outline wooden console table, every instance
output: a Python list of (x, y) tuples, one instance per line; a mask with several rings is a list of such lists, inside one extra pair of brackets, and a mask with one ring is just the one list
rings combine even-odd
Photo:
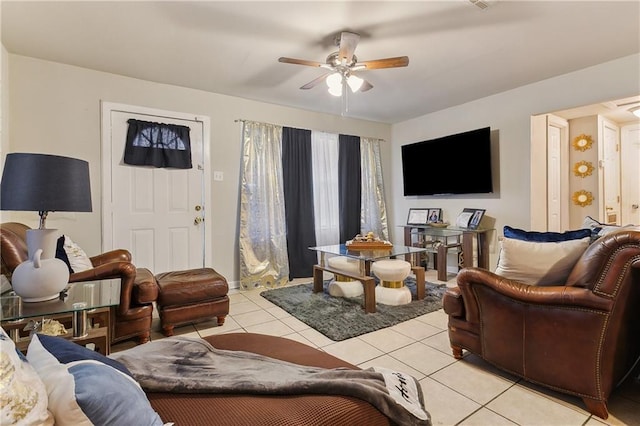
[[(477, 245), (476, 249), (477, 259), (477, 266), (485, 269), (489, 269), (489, 246), (488, 233), (493, 229), (475, 229), (459, 228), (452, 226), (445, 228), (417, 225), (401, 225), (404, 229), (404, 245), (412, 245), (412, 233), (434, 236), (445, 236), (449, 237), (455, 234), (462, 235), (462, 243), (461, 247), (463, 259), (462, 266), (467, 267), (474, 266), (473, 257), (474, 251), (473, 247), (474, 243), (474, 239), (477, 239)], [(457, 246), (450, 244), (442, 244), (437, 252), (438, 256), (438, 263), (437, 267), (439, 280), (446, 281), (446, 256), (448, 249)]]

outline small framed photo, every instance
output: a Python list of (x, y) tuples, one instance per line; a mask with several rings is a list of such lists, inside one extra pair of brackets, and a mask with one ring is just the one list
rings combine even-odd
[(465, 208), (459, 215), (456, 220), (456, 226), (462, 228), (473, 229), (477, 229), (483, 216), (485, 212), (485, 209), (475, 209)]
[(430, 209), (414, 208), (410, 208), (407, 221), (407, 225), (426, 225), (428, 221)]
[(442, 209), (438, 208), (429, 208), (428, 210), (428, 214), (427, 223), (434, 223), (441, 222), (442, 220)]

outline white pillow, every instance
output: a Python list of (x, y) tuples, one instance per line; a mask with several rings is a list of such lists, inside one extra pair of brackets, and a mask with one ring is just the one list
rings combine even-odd
[(498, 265), (495, 273), (501, 276), (528, 284), (535, 285), (563, 285), (574, 266), (590, 243), (590, 237), (581, 239), (558, 242), (535, 242), (523, 241), (510, 238), (505, 238), (500, 242), (501, 248)]
[(76, 273), (91, 269), (93, 268), (93, 264), (92, 264), (90, 259), (87, 255), (82, 248), (81, 248), (66, 235), (64, 235), (64, 250), (68, 258), (70, 266), (74, 273)]
[(120, 425), (153, 426), (163, 426), (162, 420), (151, 406), (143, 390), (122, 364), (77, 344), (59, 337), (35, 334), (29, 343), (27, 358), (42, 379), (48, 395), (48, 408), (54, 416), (56, 425), (63, 426)]
[(43, 382), (34, 369), (20, 353), (16, 350), (14, 342), (9, 338), (4, 329), (0, 328), (0, 375), (2, 379), (0, 385), (0, 425), (53, 425), (54, 421), (53, 416), (47, 409), (48, 403), (47, 393)]

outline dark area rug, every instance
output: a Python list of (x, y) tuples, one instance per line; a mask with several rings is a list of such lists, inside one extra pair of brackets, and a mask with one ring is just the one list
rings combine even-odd
[(261, 296), (275, 304), (308, 325), (334, 341), (340, 341), (394, 325), (407, 320), (438, 310), (442, 307), (441, 299), (446, 289), (446, 284), (439, 285), (426, 282), (426, 297), (422, 300), (416, 300), (415, 280), (408, 279), (404, 282), (411, 290), (413, 298), (411, 303), (399, 306), (392, 306), (380, 304), (375, 305), (378, 312), (367, 314), (362, 307), (363, 296), (352, 298), (331, 297), (328, 293), (329, 280), (324, 282), (324, 292), (313, 294), (313, 283), (285, 287), (260, 292)]

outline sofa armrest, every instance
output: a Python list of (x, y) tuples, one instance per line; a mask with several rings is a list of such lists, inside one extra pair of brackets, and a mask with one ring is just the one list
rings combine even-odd
[(109, 263), (121, 261), (126, 262), (131, 262), (132, 257), (129, 251), (124, 249), (119, 249), (110, 251), (91, 257), (90, 258), (91, 262), (94, 267)]
[(126, 314), (131, 306), (132, 297), (134, 282), (136, 275), (136, 267), (131, 263), (127, 261), (118, 261), (100, 265), (92, 269), (76, 273), (70, 274), (69, 283), (108, 279), (121, 279), (120, 299), (120, 303), (117, 308), (117, 312), (122, 315)]
[(462, 318), (465, 316), (464, 303), (459, 287), (454, 287), (452, 288), (447, 288), (443, 297), (443, 306), (444, 312), (450, 316), (458, 318)]
[(553, 306), (567, 306), (604, 311), (610, 311), (614, 305), (611, 298), (601, 296), (586, 288), (559, 285), (555, 286), (535, 286), (508, 279), (484, 269), (472, 267), (463, 269), (458, 275), (457, 282), (464, 304), (466, 320), (475, 322), (479, 321), (479, 307), (474, 291), (474, 286), (484, 286), (506, 297), (525, 304), (531, 304)]
[(137, 268), (136, 277), (134, 281), (132, 299), (132, 305), (147, 305), (158, 300), (159, 288), (155, 277), (149, 269), (145, 268)]

